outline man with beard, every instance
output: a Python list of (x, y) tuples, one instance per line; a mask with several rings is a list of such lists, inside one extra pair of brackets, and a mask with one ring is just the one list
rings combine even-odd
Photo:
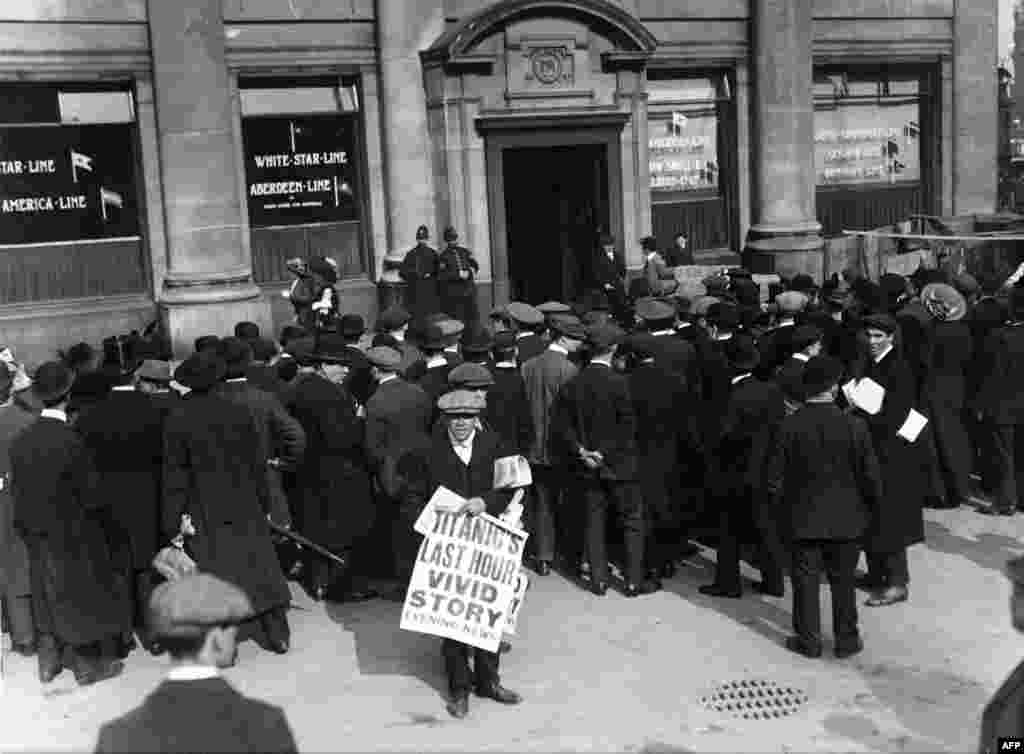
[(911, 442), (898, 435), (916, 402), (915, 375), (894, 346), (894, 338), (899, 326), (891, 315), (875, 314), (863, 318), (862, 323), (867, 339), (870, 355), (864, 374), (885, 390), (880, 410), (874, 414), (863, 410), (858, 412), (868, 423), (875, 451), (882, 468), (884, 499), (878, 507), (866, 535), (864, 546), (869, 572), (861, 584), (873, 592), (867, 606), (887, 606), (907, 600), (909, 576), (906, 547), (924, 540), (922, 505), (928, 487), (929, 473), (927, 450), (923, 436)]
[(253, 605), (242, 590), (209, 574), (199, 573), (157, 586), (148, 607), (150, 631), (167, 647), (174, 664), (164, 681), (148, 696), (140, 707), (102, 726), (95, 751), (99, 754), (214, 751), (292, 753), (298, 750), (282, 709), (243, 696), (220, 676), (220, 669), (232, 667), (236, 662), (238, 624), (252, 617)]
[(187, 540), (188, 548), (200, 570), (238, 585), (252, 601), (254, 617), (243, 624), (243, 633), (274, 653), (283, 654), (289, 650), (290, 634), (286, 613), (291, 595), (273, 545), (267, 519), (271, 512), (271, 498), (267, 483), (265, 452), (260, 440), (259, 431), (249, 409), (222, 398), (215, 389), (225, 376), (226, 365), (216, 352), (206, 351), (191, 356), (175, 370), (174, 381), (190, 389), (187, 397), (167, 417), (165, 435), (163, 532), (167, 542), (179, 536), (183, 514), (190, 515), (196, 533)]

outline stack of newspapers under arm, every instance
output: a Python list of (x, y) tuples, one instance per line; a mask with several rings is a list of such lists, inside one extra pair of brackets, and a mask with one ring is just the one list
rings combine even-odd
[[(842, 386), (843, 393), (849, 403), (859, 409), (872, 416), (877, 415), (881, 410), (886, 393), (885, 388), (870, 378), (865, 377), (858, 380), (852, 379)], [(911, 407), (907, 417), (897, 433), (901, 437), (911, 443), (915, 442), (924, 428), (928, 423), (928, 419)]]

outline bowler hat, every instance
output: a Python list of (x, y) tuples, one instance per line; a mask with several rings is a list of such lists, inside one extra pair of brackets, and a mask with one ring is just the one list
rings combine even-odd
[(486, 406), (486, 399), (479, 392), (462, 389), (457, 389), (441, 395), (437, 402), (438, 409), (443, 413), (449, 415), (476, 415), (482, 412)]
[(596, 325), (587, 329), (586, 334), (586, 342), (594, 349), (600, 351), (606, 350), (618, 344), (623, 340), (624, 332), (614, 324), (608, 323)]
[(427, 324), (422, 335), (422, 346), (426, 349), (443, 349), (446, 344), (446, 335), (438, 323)]
[(546, 316), (557, 314), (564, 314), (572, 311), (571, 307), (561, 302), (549, 301), (536, 306), (537, 310)]
[(760, 287), (751, 278), (740, 278), (734, 279), (731, 288), (738, 304), (748, 307), (758, 307), (760, 303)]
[(893, 273), (887, 273), (880, 276), (878, 284), (884, 302), (892, 302), (902, 296), (906, 293), (906, 280), (903, 276)]
[(720, 299), (712, 296), (699, 296), (692, 302), (691, 311), (694, 316), (699, 317), (707, 317), (710, 309), (714, 304), (720, 303)]
[(802, 351), (812, 345), (821, 341), (823, 337), (823, 331), (818, 327), (810, 324), (806, 324), (795, 327), (790, 337), (790, 342), (793, 350), (797, 352)]
[(401, 353), (402, 349), (401, 343), (392, 335), (385, 333), (377, 333), (371, 341), (371, 347), (385, 346), (392, 348)]
[(460, 348), (464, 354), (488, 354), (493, 345), (493, 338), (490, 332), (485, 328), (481, 326), (476, 326), (465, 330), (462, 334), (460, 342)]
[(728, 269), (726, 275), (734, 281), (738, 279), (752, 279), (752, 273), (748, 270), (742, 267)]
[(595, 289), (585, 293), (582, 299), (581, 304), (584, 313), (592, 311), (610, 311), (610, 305), (607, 295), (604, 291)]
[(708, 295), (717, 296), (727, 293), (729, 285), (729, 278), (719, 275), (715, 275), (704, 278), (702, 281)]
[(801, 396), (805, 399), (823, 393), (838, 384), (843, 374), (843, 365), (839, 360), (827, 355), (820, 355), (811, 358), (806, 364), (801, 375)]
[(207, 629), (219, 626), (237, 624), (251, 617), (254, 611), (251, 601), (243, 590), (208, 573), (197, 572), (179, 579), (162, 583), (153, 590), (148, 604), (148, 621), (150, 633), (154, 638), (201, 637)]
[(219, 347), (220, 339), (217, 335), (204, 335), (195, 339), (194, 344), (194, 350), (196, 353), (208, 350), (215, 350)]
[(348, 338), (357, 338), (362, 336), (366, 331), (364, 318), (357, 314), (346, 314), (341, 317), (339, 328), (342, 335)]
[(544, 323), (544, 314), (531, 305), (521, 302), (510, 302), (507, 307), (507, 312), (511, 319), (521, 325), (532, 327)]
[(396, 304), (384, 310), (377, 319), (376, 328), (377, 332), (390, 332), (398, 330), (409, 323), (411, 317), (408, 311), (400, 305)]
[(644, 236), (640, 241), (641, 246), (644, 251), (657, 251), (657, 244), (656, 239), (652, 236)]
[(492, 347), (492, 351), (496, 353), (505, 353), (514, 350), (517, 345), (516, 334), (507, 331), (495, 334)]
[(417, 241), (429, 239), (429, 231), (426, 225), (422, 225), (417, 228), (416, 236)]
[(337, 282), (337, 272), (327, 259), (321, 256), (317, 256), (310, 259), (308, 265), (310, 272), (318, 275), (324, 279), (328, 284), (333, 284)]
[(324, 333), (320, 337), (315, 339), (315, 344), (312, 357), (316, 363), (346, 366), (350, 367), (354, 365), (357, 356), (361, 353), (349, 346), (341, 334)]
[(218, 353), (207, 350), (192, 355), (181, 364), (175, 371), (173, 376), (175, 381), (196, 392), (204, 392), (210, 390), (222, 380), (226, 373), (226, 365)]
[(260, 337), (249, 342), (253, 352), (253, 360), (260, 362), (268, 362), (274, 358), (278, 352), (277, 344), (271, 339), (264, 337)]
[(978, 280), (969, 273), (965, 272), (956, 276), (953, 282), (954, 287), (965, 297), (973, 296), (979, 294), (981, 290)]
[(874, 329), (879, 330), (888, 334), (892, 334), (896, 332), (898, 328), (898, 324), (895, 318), (887, 314), (879, 313), (864, 316), (861, 321), (861, 328), (865, 330), (870, 329)]
[(75, 372), (64, 363), (57, 361), (44, 362), (36, 371), (33, 380), (32, 390), (38, 398), (45, 403), (53, 403), (69, 393), (75, 380)]
[(135, 374), (138, 379), (163, 384), (168, 384), (172, 380), (171, 367), (170, 362), (159, 360), (147, 359), (141, 365)]
[(961, 320), (966, 315), (967, 305), (964, 297), (955, 287), (942, 283), (930, 283), (924, 287), (921, 293), (921, 300), (925, 308), (934, 319), (941, 321), (953, 322)]
[(555, 335), (581, 341), (585, 339), (586, 335), (585, 329), (581, 321), (572, 315), (562, 314), (551, 316), (550, 323), (550, 327)]
[(638, 333), (633, 335), (628, 339), (627, 344), (628, 349), (638, 361), (643, 361), (647, 359), (655, 357), (658, 346), (654, 337), (646, 333)]
[(732, 330), (739, 326), (740, 322), (740, 318), (738, 310), (736, 306), (727, 302), (718, 301), (712, 304), (707, 311), (706, 318), (709, 323), (716, 326), (721, 329)]
[(257, 324), (250, 322), (238, 322), (234, 328), (234, 336), (247, 340), (252, 340), (260, 336), (260, 329)]
[(315, 342), (313, 337), (309, 336), (304, 336), (289, 341), (286, 348), (286, 353), (292, 357), (300, 366), (307, 367), (313, 366), (318, 362), (314, 357), (314, 352)]
[(384, 370), (391, 371), (397, 370), (401, 363), (402, 357), (401, 353), (397, 350), (388, 346), (376, 346), (369, 349), (365, 355), (368, 362), (373, 366)]
[(218, 353), (225, 364), (225, 376), (230, 379), (244, 376), (245, 371), (252, 361), (252, 348), (246, 341), (238, 337), (226, 337), (219, 343)]
[(789, 286), (790, 290), (808, 294), (818, 290), (818, 287), (811, 276), (805, 273), (801, 273), (794, 276), (790, 282)]
[(674, 319), (676, 315), (676, 311), (675, 307), (664, 301), (649, 297), (639, 299), (635, 307), (635, 312), (637, 316), (649, 322), (653, 321), (657, 322)]
[(448, 373), (448, 385), (453, 388), (464, 388), (472, 390), (487, 389), (494, 384), (494, 377), (485, 366), (475, 363), (467, 362), (457, 366)]
[(725, 353), (728, 362), (735, 370), (747, 372), (756, 369), (759, 363), (759, 353), (753, 338), (744, 334), (737, 334), (726, 342)]

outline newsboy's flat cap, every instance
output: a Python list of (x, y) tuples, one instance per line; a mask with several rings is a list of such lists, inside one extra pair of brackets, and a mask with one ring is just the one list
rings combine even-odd
[(149, 627), (154, 638), (189, 637), (199, 637), (209, 628), (240, 623), (253, 615), (253, 606), (246, 593), (236, 586), (207, 573), (195, 573), (178, 580), (165, 582), (157, 586), (152, 593), (149, 602)]

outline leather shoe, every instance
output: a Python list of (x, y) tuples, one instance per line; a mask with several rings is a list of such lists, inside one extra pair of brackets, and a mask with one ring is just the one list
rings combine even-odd
[(351, 591), (338, 595), (338, 602), (346, 602), (353, 603), (369, 601), (377, 598), (381, 595), (376, 590), (367, 588), (368, 589)]
[(729, 598), (734, 599), (738, 599), (742, 597), (742, 590), (727, 590), (714, 583), (699, 587), (699, 592), (707, 596)]
[(127, 658), (134, 649), (137, 648), (138, 644), (134, 637), (130, 633), (122, 636), (117, 640), (116, 651), (117, 658), (122, 660)]
[(890, 587), (882, 591), (877, 593), (866, 601), (864, 605), (872, 607), (887, 606), (907, 601), (909, 595), (906, 587)]
[(605, 596), (607, 592), (608, 588), (607, 583), (601, 582), (592, 582), (589, 587), (590, 591), (595, 595), (601, 597)]
[(30, 641), (23, 643), (12, 642), (11, 651), (23, 657), (30, 657), (36, 654), (36, 647), (35, 642), (30, 640)]
[(670, 561), (661, 566), (659, 572), (659, 576), (666, 579), (671, 579), (677, 574), (677, 567), (675, 563)]
[(822, 648), (819, 646), (815, 648), (809, 647), (797, 636), (792, 636), (787, 638), (785, 645), (788, 650), (812, 659), (816, 659), (822, 657)]
[(267, 649), (276, 654), (283, 655), (287, 653), (291, 647), (288, 639), (267, 639)]
[(784, 586), (766, 585), (764, 581), (754, 584), (754, 590), (759, 593), (768, 596), (779, 598), (784, 597)]
[(48, 640), (45, 636), (39, 643), (37, 647), (38, 674), (41, 684), (49, 684), (61, 673), (64, 668), (61, 649), (56, 646), (52, 639)]
[(469, 711), (468, 698), (468, 694), (463, 694), (449, 701), (446, 706), (448, 711), (451, 716), (457, 719), (463, 719), (467, 717)]
[(164, 649), (162, 645), (158, 640), (150, 639), (142, 641), (144, 649), (153, 656), (159, 656), (164, 653)]
[(551, 566), (550, 562), (543, 560), (539, 560), (536, 564), (535, 569), (535, 573), (539, 576), (545, 576), (549, 575), (551, 570)]
[(652, 594), (662, 589), (661, 581), (649, 579), (639, 584), (627, 584), (624, 589), (624, 595), (630, 598)]
[(481, 697), (491, 699), (500, 703), (510, 705), (519, 704), (522, 700), (521, 695), (498, 684), (487, 687), (477, 687), (476, 694)]
[(75, 677), (79, 686), (85, 686), (92, 685), (99, 682), (116, 677), (122, 673), (124, 666), (122, 662), (118, 661), (110, 661), (80, 672), (76, 672)]
[(834, 654), (837, 659), (843, 659), (860, 653), (864, 647), (862, 640), (857, 639), (856, 642), (845, 646), (837, 644), (834, 649)]
[(1012, 508), (1006, 508), (993, 505), (985, 505), (977, 508), (977, 512), (982, 515), (991, 516), (1013, 516), (1016, 511)]
[(868, 574), (863, 574), (855, 578), (855, 586), (860, 590), (872, 592), (882, 588), (882, 585)]

